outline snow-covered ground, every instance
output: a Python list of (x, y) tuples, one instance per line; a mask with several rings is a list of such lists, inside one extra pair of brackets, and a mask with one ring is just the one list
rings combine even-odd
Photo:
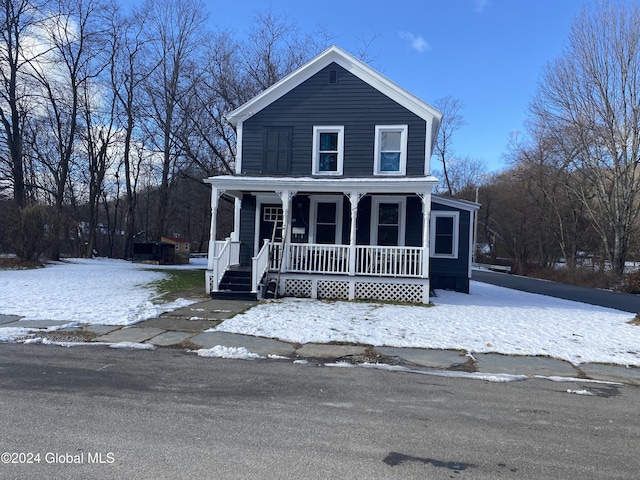
[[(634, 314), (472, 282), (470, 295), (438, 290), (433, 306), (406, 306), (353, 302), (337, 302), (291, 299), (265, 302), (219, 325), (215, 330), (268, 337), (299, 343), (351, 342), (383, 346), (412, 347), (465, 350), (471, 353), (490, 352), (523, 355), (543, 355), (566, 360), (574, 364), (593, 362), (640, 366), (640, 326), (630, 324)], [(163, 276), (147, 266), (116, 260), (73, 260), (34, 270), (0, 270), (0, 314), (15, 314), (30, 319), (67, 320), (71, 323), (130, 325), (186, 304), (186, 300), (165, 304), (156, 304), (157, 292), (149, 285)], [(4, 342), (10, 340), (10, 332), (5, 332)], [(0, 328), (0, 341), (5, 330)]]
[(26, 270), (0, 270), (0, 314), (11, 314), (23, 316), (25, 320), (55, 320), (81, 324), (130, 325), (161, 314), (188, 304), (184, 299), (168, 304), (157, 303), (159, 294), (150, 284), (165, 277), (163, 273), (156, 271), (150, 266), (118, 260), (104, 259), (71, 259), (67, 261), (48, 264), (45, 268)]
[(543, 355), (566, 360), (574, 364), (589, 362), (611, 363), (640, 366), (640, 326), (627, 323), (634, 318), (632, 314), (605, 308), (507, 289), (472, 281), (470, 295), (440, 290), (432, 301), (436, 306), (406, 306), (348, 302), (329, 302), (298, 299), (285, 299), (262, 304), (221, 324), (215, 330), (275, 338), (298, 343), (356, 342), (378, 346), (412, 347), (465, 350), (472, 353), (494, 352), (521, 355)]

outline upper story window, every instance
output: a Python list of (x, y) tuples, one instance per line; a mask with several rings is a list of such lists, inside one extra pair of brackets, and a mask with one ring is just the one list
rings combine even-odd
[(375, 126), (374, 167), (374, 175), (404, 175), (406, 171), (407, 143), (407, 137), (408, 125), (393, 125), (389, 126)]
[(313, 133), (312, 172), (316, 175), (343, 175), (343, 170), (344, 130), (344, 126), (313, 126)]
[(459, 212), (443, 211), (432, 211), (431, 216), (430, 234), (431, 236), (431, 256), (445, 258), (458, 258), (459, 233)]

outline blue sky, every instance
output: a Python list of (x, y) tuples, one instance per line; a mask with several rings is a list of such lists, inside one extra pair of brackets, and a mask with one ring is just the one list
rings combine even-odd
[(454, 136), (454, 148), (458, 157), (469, 157), (484, 161), (491, 171), (506, 168), (503, 158), (510, 135), (514, 132), (523, 132), (527, 108), (535, 92), (537, 82), (545, 65), (559, 55), (566, 44), (572, 22), (585, 6), (592, 6), (592, 1), (564, 0), (398, 0), (391, 2), (376, 0), (325, 0), (319, 3), (300, 0), (246, 0), (235, 2), (207, 0), (214, 26), (234, 28), (240, 37), (249, 29), (254, 13), (271, 8), (274, 13), (283, 13), (304, 32), (312, 31), (322, 24), (331, 35), (331, 42), (355, 54), (358, 41), (374, 38), (369, 51), (375, 58), (371, 65), (392, 80), (430, 104), (449, 95), (465, 104), (461, 113), (467, 124)]

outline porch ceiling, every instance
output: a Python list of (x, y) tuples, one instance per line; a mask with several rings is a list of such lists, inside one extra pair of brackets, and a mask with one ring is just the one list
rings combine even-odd
[(240, 198), (244, 192), (264, 192), (287, 191), (318, 193), (340, 192), (405, 194), (424, 193), (431, 192), (431, 187), (437, 185), (438, 179), (432, 176), (410, 177), (371, 177), (349, 178), (288, 177), (247, 176), (241, 175), (222, 175), (206, 178), (205, 183), (211, 184), (213, 188), (224, 191), (226, 194)]

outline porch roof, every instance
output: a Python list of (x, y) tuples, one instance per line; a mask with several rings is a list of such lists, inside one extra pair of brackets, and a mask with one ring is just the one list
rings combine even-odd
[(479, 203), (473, 202), (466, 200), (453, 198), (435, 194), (432, 194), (431, 198), (433, 202), (459, 209), (466, 210), (471, 212), (479, 210), (481, 206)]
[(433, 186), (437, 185), (438, 179), (430, 175), (417, 177), (366, 177), (350, 178), (286, 177), (262, 176), (231, 175), (212, 176), (204, 180), (215, 188), (229, 195), (240, 198), (245, 192), (264, 192), (287, 191), (319, 193), (341, 192), (345, 193), (354, 192), (363, 194), (370, 193), (403, 194), (423, 194), (430, 193)]

